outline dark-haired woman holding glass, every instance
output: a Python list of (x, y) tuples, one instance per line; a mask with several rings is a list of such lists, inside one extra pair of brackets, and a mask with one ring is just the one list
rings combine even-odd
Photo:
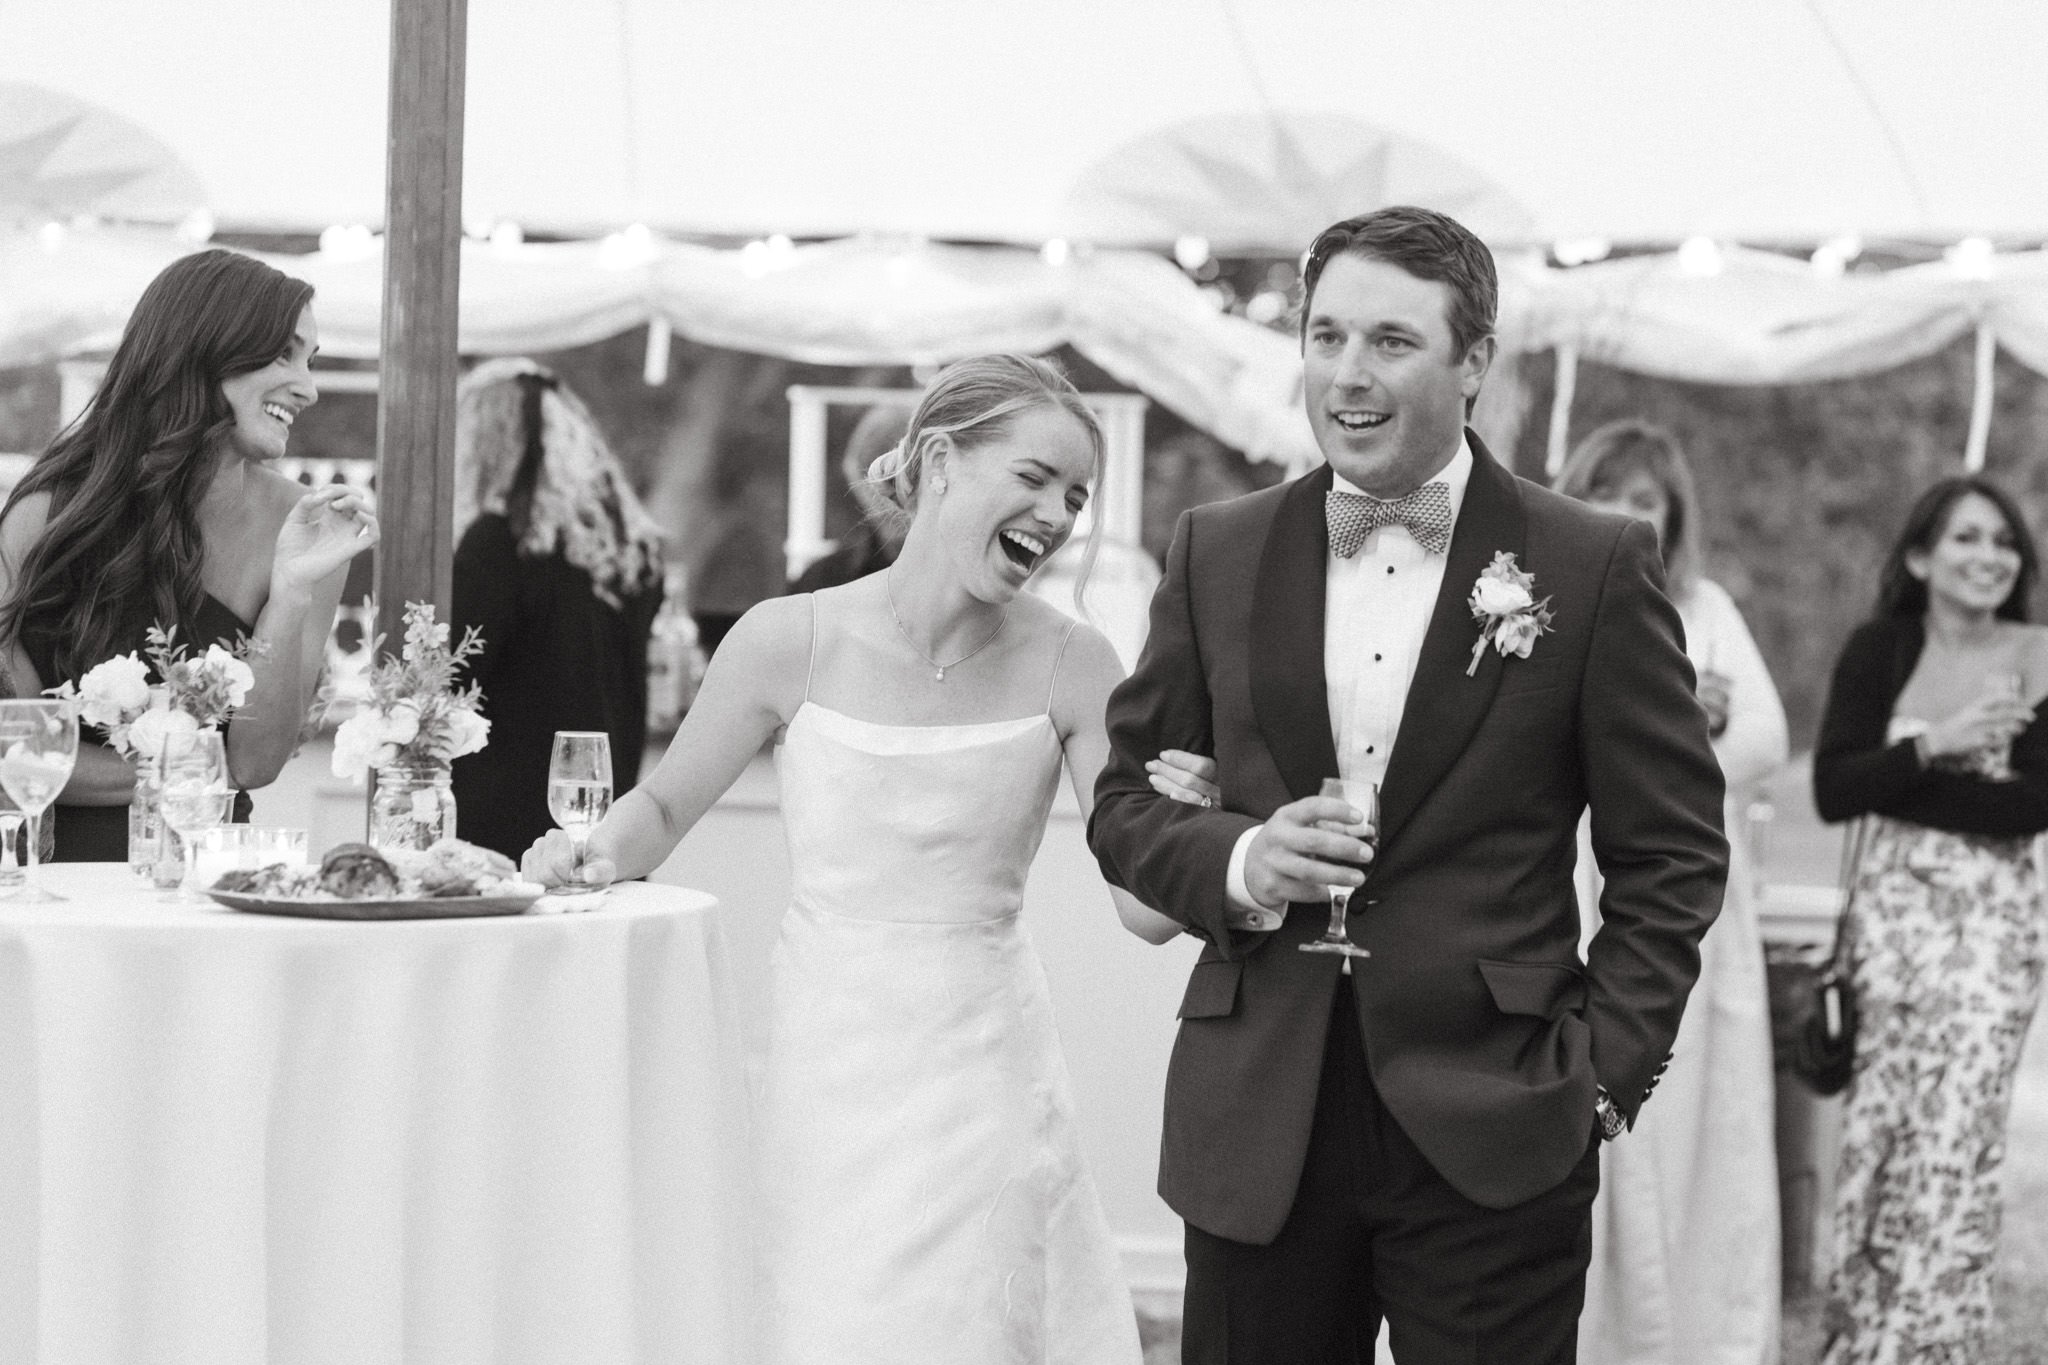
[[(151, 625), (177, 626), (179, 640), (196, 650), (249, 638), (254, 684), (225, 735), (231, 778), (242, 793), (273, 781), (294, 749), (312, 698), (349, 559), (377, 542), (377, 523), (358, 495), (340, 486), (310, 492), (275, 469), (297, 416), (318, 399), (309, 366), (318, 344), (309, 286), (239, 252), (207, 250), (180, 259), (162, 271), (143, 293), (109, 362), (104, 382), (81, 416), (54, 440), (13, 490), (0, 513), (0, 683), (8, 695), (32, 697), (118, 654), (142, 650)], [(125, 861), (133, 768), (106, 745), (86, 744), (55, 811), (56, 859)]]
[(1876, 615), (1849, 638), (1834, 674), (1814, 764), (1815, 801), (1827, 821), (1864, 821), (1845, 944), (1859, 1011), (1853, 1079), (1847, 1095), (1834, 1215), (1835, 1270), (1828, 1290), (1826, 1365), (1962, 1364), (1980, 1359), (1991, 1315), (1993, 1265), (2002, 1214), (2001, 1168), (2014, 1072), (2040, 993), (2048, 946), (2035, 837), (2048, 827), (2048, 726), (2035, 723), (2035, 709), (2048, 691), (2048, 630), (2027, 623), (2027, 603), (2038, 565), (2034, 543), (2011, 497), (1986, 479), (1942, 480), (1917, 501), (1884, 570)]

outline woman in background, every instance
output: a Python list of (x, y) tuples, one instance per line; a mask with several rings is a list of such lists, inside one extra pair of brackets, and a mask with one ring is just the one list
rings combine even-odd
[(2048, 729), (2033, 718), (2048, 685), (2048, 631), (2026, 620), (2039, 558), (2021, 515), (2006, 492), (1979, 476), (1937, 482), (1915, 505), (1884, 569), (1876, 614), (1849, 638), (1834, 672), (1813, 769), (1816, 805), (1826, 821), (1864, 820), (1844, 944), (1859, 1011), (1835, 1197), (1833, 1274), (1826, 1304), (1827, 1365), (1967, 1365), (1981, 1358), (1992, 1309), (1993, 1266), (2002, 1215), (2001, 1170), (2014, 1071), (2040, 994), (2047, 948), (2036, 836), (2048, 827)]
[(452, 765), (460, 837), (516, 858), (553, 825), (545, 799), (553, 736), (557, 730), (600, 731), (609, 734), (615, 791), (621, 795), (637, 782), (646, 730), (647, 651), (652, 624), (661, 602), (661, 534), (638, 500), (587, 409), (552, 373), (528, 359), (504, 359), (481, 364), (459, 384), (457, 406), (453, 639), (476, 626), (484, 649), (469, 662), (468, 678), (481, 686), (491, 730), (488, 746)]
[[(1662, 1082), (1630, 1132), (1607, 1147), (1593, 1216), (1594, 1248), (1580, 1330), (1580, 1359), (1591, 1365), (1770, 1365), (1777, 1360), (1780, 1319), (1779, 1229), (1773, 1110), (1774, 1079), (1765, 967), (1754, 899), (1755, 876), (1742, 813), (1756, 784), (1786, 761), (1787, 729), (1782, 705), (1756, 645), (1730, 595), (1699, 573), (1701, 531), (1693, 478), (1674, 436), (1648, 423), (1624, 420), (1601, 427), (1580, 442), (1557, 481), (1560, 492), (1654, 526), (1727, 790), (1723, 822), (1730, 841), (1729, 878), (1721, 915), (1701, 943), (1701, 968)], [(1586, 938), (1598, 928), (1599, 876), (1582, 833), (1579, 869)]]
[[(350, 559), (377, 542), (378, 524), (359, 495), (339, 485), (311, 492), (276, 470), (297, 416), (318, 399), (309, 364), (319, 345), (309, 285), (240, 253), (215, 249), (188, 255), (166, 267), (141, 295), (109, 363), (102, 385), (76, 421), (59, 434), (10, 494), (0, 515), (0, 663), (8, 696), (33, 697), (118, 654), (144, 651), (151, 625), (176, 626), (179, 641), (195, 652), (248, 637), (254, 684), (224, 737), (238, 820), (249, 817), (248, 791), (273, 781), (295, 749), (313, 697)], [(55, 808), (55, 859), (125, 862), (133, 767), (105, 744), (87, 742)]]

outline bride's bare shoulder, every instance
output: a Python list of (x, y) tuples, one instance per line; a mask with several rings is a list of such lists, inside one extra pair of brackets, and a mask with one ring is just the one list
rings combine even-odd
[(788, 657), (803, 657), (808, 655), (812, 636), (814, 609), (812, 594), (798, 594), (764, 600), (748, 610), (719, 644), (720, 653), (731, 647), (761, 663), (772, 664), (786, 662)]

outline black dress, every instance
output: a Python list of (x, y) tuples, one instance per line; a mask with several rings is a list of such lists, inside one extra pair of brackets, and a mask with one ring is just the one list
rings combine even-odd
[(558, 555), (520, 556), (511, 527), (501, 514), (483, 514), (465, 532), (455, 554), (452, 635), (457, 641), (471, 625), (481, 629), (485, 651), (471, 660), (468, 674), (484, 691), (483, 714), (492, 722), (487, 748), (453, 763), (458, 835), (517, 859), (538, 837), (555, 827), (547, 809), (545, 787), (555, 731), (604, 731), (610, 738), (615, 794), (624, 794), (637, 780), (645, 740), (647, 652), (652, 624), (662, 596), (658, 584), (624, 597), (619, 609), (597, 597), (590, 574)]
[[(51, 862), (97, 861), (126, 862), (128, 855), (128, 805), (97, 806), (71, 805), (60, 802), (51, 808), (55, 844)], [(215, 642), (231, 649), (240, 638), (255, 632), (218, 599), (206, 593), (193, 620), (179, 630), (178, 639), (189, 651), (200, 652)], [(47, 688), (78, 677), (57, 674), (53, 638), (25, 633), (22, 646)], [(135, 651), (147, 661), (147, 632), (154, 619), (147, 610), (137, 613), (113, 655)], [(247, 823), (253, 806), (247, 792), (237, 792), (231, 819), (236, 823)], [(105, 744), (94, 737), (100, 732), (82, 727), (80, 744)], [(159, 681), (152, 664), (151, 683)]]

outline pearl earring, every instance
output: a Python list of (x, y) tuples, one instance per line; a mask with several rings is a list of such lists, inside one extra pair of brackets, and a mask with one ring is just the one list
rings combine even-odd
[(942, 477), (934, 479), (932, 485), (935, 494), (942, 495), (947, 491), (947, 481)]

